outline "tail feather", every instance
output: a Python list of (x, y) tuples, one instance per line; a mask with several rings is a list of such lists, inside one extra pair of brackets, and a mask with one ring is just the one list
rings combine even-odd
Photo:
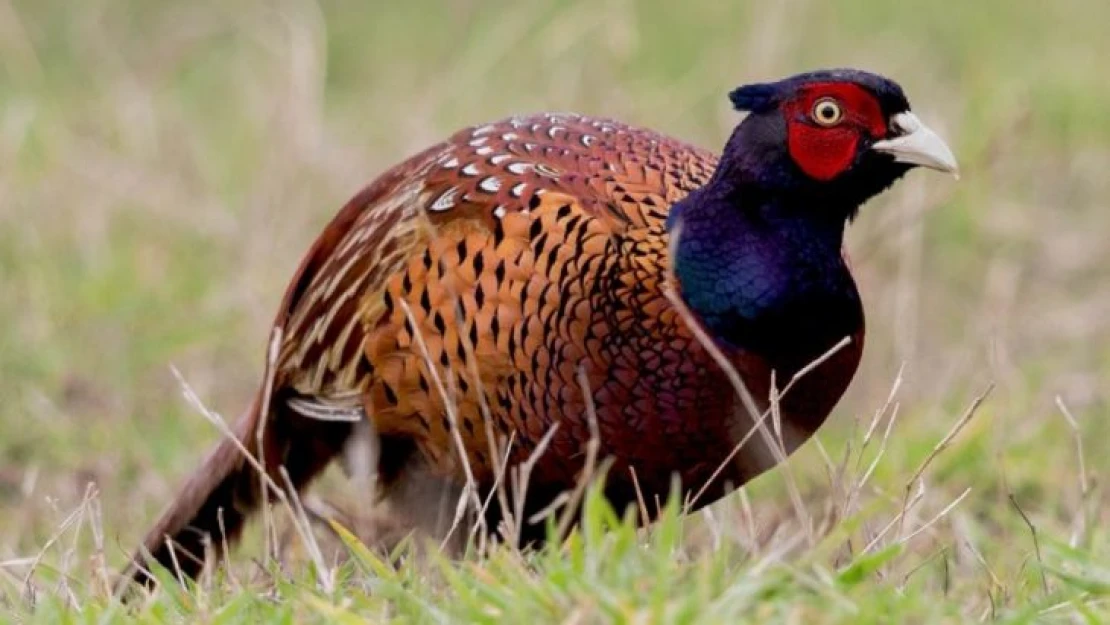
[(243, 452), (258, 456), (258, 441), (255, 433), (261, 418), (259, 403), (257, 399), (235, 425), (234, 438), (223, 439), (188, 480), (145, 537), (139, 550), (134, 555), (124, 578), (125, 582), (132, 580), (148, 585), (154, 582), (148, 571), (154, 564), (180, 573), (187, 578), (195, 578), (203, 568), (206, 556), (214, 551), (218, 554), (225, 543), (232, 543), (237, 539), (247, 518), (260, 505), (259, 479)]
[(285, 466), (294, 489), (300, 490), (325, 468), (340, 451), (351, 430), (350, 423), (328, 423), (305, 419), (288, 410), (272, 408), (263, 433), (261, 459), (257, 431), (263, 419), (260, 396), (234, 426), (233, 437), (222, 441), (193, 474), (147, 535), (124, 575), (122, 583), (128, 586), (132, 581), (149, 586), (155, 581), (150, 574), (151, 566), (161, 566), (194, 580), (204, 568), (207, 557), (221, 554), (224, 548), (235, 543), (252, 514), (258, 510), (263, 501), (263, 484), (255, 463), (248, 460), (244, 452), (264, 463), (266, 472), (275, 485), (285, 485), (284, 478), (279, 476), (279, 468)]

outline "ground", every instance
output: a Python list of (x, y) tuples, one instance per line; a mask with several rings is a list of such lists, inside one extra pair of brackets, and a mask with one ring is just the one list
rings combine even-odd
[[(530, 3), (492, 0), (166, 2), (150, 0), (0, 0), (0, 616), (19, 622), (436, 622), (795, 623), (1092, 622), (1110, 620), (1105, 445), (1110, 394), (1110, 81), (1105, 80), (1110, 4), (1097, 0), (982, 0), (978, 2), (568, 0)], [(948, 138), (963, 167), (959, 182), (919, 172), (863, 209), (848, 242), (867, 308), (869, 331), (863, 368), (824, 430), (786, 465), (700, 515), (672, 515), (639, 534), (591, 499), (587, 525), (566, 544), (535, 555), (506, 549), (456, 562), (414, 555), (395, 567), (352, 540), (344, 566), (315, 570), (303, 556), (289, 555), (284, 569), (266, 559), (257, 527), (223, 573), (189, 591), (165, 591), (127, 611), (111, 600), (104, 583), (219, 433), (183, 397), (182, 379), (205, 405), (231, 419), (245, 405), (261, 373), (268, 322), (303, 249), (344, 201), (384, 168), (460, 127), (523, 111), (564, 110), (615, 117), (718, 149), (737, 119), (724, 94), (739, 83), (828, 66), (859, 66), (901, 81), (920, 117)]]

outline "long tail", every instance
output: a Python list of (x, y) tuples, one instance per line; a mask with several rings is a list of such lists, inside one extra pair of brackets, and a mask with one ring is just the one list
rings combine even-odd
[(152, 565), (159, 565), (193, 580), (202, 571), (207, 557), (220, 555), (224, 548), (236, 543), (249, 517), (261, 507), (264, 491), (273, 497), (273, 488), (265, 488), (256, 464), (249, 461), (243, 451), (265, 464), (265, 470), (274, 484), (285, 486), (278, 467), (284, 466), (295, 490), (301, 490), (339, 453), (350, 432), (350, 424), (307, 420), (282, 407), (276, 396), (264, 429), (260, 448), (257, 432), (263, 417), (260, 394), (235, 425), (232, 438), (224, 439), (193, 474), (144, 539), (141, 547), (134, 555), (121, 580), (123, 587), (133, 581), (150, 586), (155, 581), (150, 574)]

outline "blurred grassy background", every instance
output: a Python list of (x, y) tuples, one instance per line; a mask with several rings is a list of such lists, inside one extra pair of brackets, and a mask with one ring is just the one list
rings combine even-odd
[[(1110, 516), (1097, 487), (1081, 502), (1075, 442), (1054, 401), (1058, 397), (1078, 416), (1092, 479), (1110, 469), (1105, 452), (1110, 366), (1110, 82), (1106, 78), (1110, 5), (1102, 0), (983, 0), (976, 2), (625, 0), (357, 2), (353, 0), (308, 1), (0, 0), (0, 561), (35, 553), (94, 481), (101, 494), (109, 562), (117, 564), (217, 434), (185, 405), (169, 367), (176, 366), (209, 406), (233, 418), (259, 379), (267, 326), (290, 274), (317, 232), (346, 199), (385, 168), (461, 126), (520, 112), (566, 110), (615, 117), (717, 149), (737, 120), (724, 94), (738, 84), (818, 67), (855, 66), (890, 75), (904, 86), (919, 115), (949, 139), (964, 168), (959, 183), (920, 172), (865, 208), (850, 236), (850, 248), (870, 317), (864, 368), (821, 437), (834, 457), (841, 453), (854, 418), (878, 409), (904, 362), (900, 423), (876, 481), (894, 495), (971, 398), (991, 380), (999, 387), (931, 477), (938, 502), (969, 487), (973, 491), (946, 522), (947, 533), (989, 543), (980, 550), (1017, 572), (1032, 552), (1026, 527), (1006, 498), (1013, 492), (1042, 532), (1068, 538), (1085, 505), (1098, 520)], [(757, 481), (753, 495), (757, 509), (789, 509), (779, 473)], [(819, 484), (823, 462), (811, 444), (791, 463), (797, 473)], [(982, 569), (969, 574), (985, 598)]]

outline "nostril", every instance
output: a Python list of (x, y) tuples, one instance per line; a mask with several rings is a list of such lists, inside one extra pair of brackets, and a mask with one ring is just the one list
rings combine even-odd
[(894, 114), (890, 120), (890, 131), (893, 136), (903, 136), (911, 133), (919, 129), (922, 125), (919, 119), (913, 114), (909, 112)]

